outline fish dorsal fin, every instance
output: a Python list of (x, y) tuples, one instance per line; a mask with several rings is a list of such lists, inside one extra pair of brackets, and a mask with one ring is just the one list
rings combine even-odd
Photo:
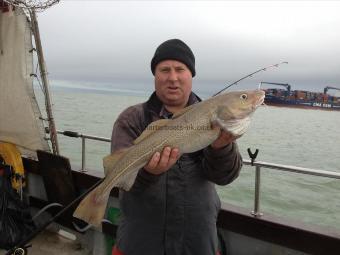
[(145, 130), (144, 130), (140, 136), (133, 141), (134, 144), (138, 144), (139, 143), (159, 129), (167, 124), (171, 120), (169, 119), (162, 119), (155, 121), (149, 124)]
[(191, 105), (180, 110), (174, 114), (173, 113), (172, 119), (173, 119), (177, 118), (181, 116), (192, 109), (195, 105), (194, 103), (193, 105)]
[(127, 148), (126, 148), (118, 150), (111, 154), (104, 157), (103, 160), (103, 164), (105, 176), (106, 176), (111, 172), (115, 165), (118, 161), (118, 160), (122, 158), (122, 157), (130, 148), (131, 147)]

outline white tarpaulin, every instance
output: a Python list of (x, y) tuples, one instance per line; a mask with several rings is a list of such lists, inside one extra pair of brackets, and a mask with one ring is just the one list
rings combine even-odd
[(32, 38), (30, 26), (26, 16), (18, 7), (15, 11), (2, 12), (0, 8), (0, 141), (15, 143), (23, 154), (32, 157), (36, 157), (36, 149), (45, 150), (50, 150), (47, 142), (45, 139), (45, 134), (40, 112), (35, 97), (33, 89), (32, 79), (30, 75), (33, 71), (33, 57), (30, 51), (32, 48)]

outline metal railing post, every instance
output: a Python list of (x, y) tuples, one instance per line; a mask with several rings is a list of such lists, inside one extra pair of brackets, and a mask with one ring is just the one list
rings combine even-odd
[(86, 155), (85, 148), (86, 150), (85, 143), (85, 139), (87, 139), (83, 136), (81, 137), (82, 141), (82, 166), (81, 170), (82, 172), (86, 172), (85, 166), (86, 162)]
[(260, 166), (256, 166), (255, 181), (255, 186), (254, 203), (254, 209), (251, 213), (252, 215), (256, 217), (260, 217), (263, 215), (260, 211), (260, 194), (261, 176), (261, 168)]

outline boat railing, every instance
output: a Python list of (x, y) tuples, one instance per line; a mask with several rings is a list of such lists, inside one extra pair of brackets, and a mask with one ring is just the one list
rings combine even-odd
[[(255, 179), (254, 202), (254, 208), (251, 214), (255, 217), (259, 217), (263, 214), (260, 211), (260, 200), (261, 178), (261, 168), (271, 169), (288, 172), (292, 172), (302, 174), (314, 176), (326, 177), (336, 179), (340, 179), (340, 172), (322, 170), (295, 166), (265, 162), (261, 161), (253, 161), (245, 159), (243, 161), (244, 165), (253, 166), (255, 170)], [(82, 142), (82, 161), (81, 172), (86, 172), (86, 139), (107, 142), (111, 142), (110, 138), (101, 137), (97, 136), (82, 134), (77, 132), (69, 131), (61, 131), (57, 130), (58, 134), (61, 134), (65, 136), (76, 138), (81, 138)]]
[(273, 169), (288, 172), (292, 172), (309, 175), (316, 176), (326, 177), (336, 179), (340, 179), (340, 172), (328, 171), (318, 169), (314, 169), (295, 166), (279, 164), (257, 161), (252, 162), (251, 160), (244, 159), (243, 162), (245, 165), (254, 166), (255, 168), (255, 184), (254, 209), (251, 213), (256, 217), (263, 215), (260, 211), (260, 198), (261, 176), (261, 168)]
[(81, 172), (86, 172), (86, 139), (98, 141), (107, 142), (111, 142), (111, 139), (109, 138), (102, 137), (84, 134), (72, 131), (63, 131), (57, 130), (57, 133), (66, 136), (76, 138), (81, 138), (82, 142), (82, 151), (81, 149), (82, 157)]

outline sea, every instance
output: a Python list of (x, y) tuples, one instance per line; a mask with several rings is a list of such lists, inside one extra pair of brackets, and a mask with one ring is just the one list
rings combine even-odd
[[(255, 113), (247, 133), (237, 140), (240, 151), (244, 159), (249, 159), (247, 149), (259, 150), (256, 160), (274, 163), (340, 172), (340, 112), (289, 108), (268, 106), (262, 106)], [(340, 180), (323, 177), (308, 176), (302, 174), (285, 172), (277, 170), (262, 168), (261, 173), (260, 210), (263, 214), (282, 216), (286, 218), (305, 222), (340, 231)], [(105, 86), (91, 86), (73, 85), (69, 82), (60, 82), (56, 86), (52, 81), (51, 92), (55, 120), (58, 131), (74, 131), (83, 134), (110, 138), (113, 125), (116, 119), (123, 110), (129, 106), (146, 101), (153, 90), (138, 90)], [(246, 208), (250, 213), (254, 207), (255, 168), (250, 166), (244, 166), (241, 171), (240, 176), (232, 183), (226, 186), (217, 186), (221, 201)], [(86, 169), (95, 169), (103, 172), (102, 158), (110, 153), (110, 143), (86, 140)], [(80, 169), (81, 163), (81, 139), (58, 135), (61, 155), (69, 157), (73, 168)], [(213, 94), (205, 92), (200, 94), (198, 90), (197, 94), (203, 98), (207, 98)], [(41, 94), (38, 89), (37, 97), (41, 99)]]

